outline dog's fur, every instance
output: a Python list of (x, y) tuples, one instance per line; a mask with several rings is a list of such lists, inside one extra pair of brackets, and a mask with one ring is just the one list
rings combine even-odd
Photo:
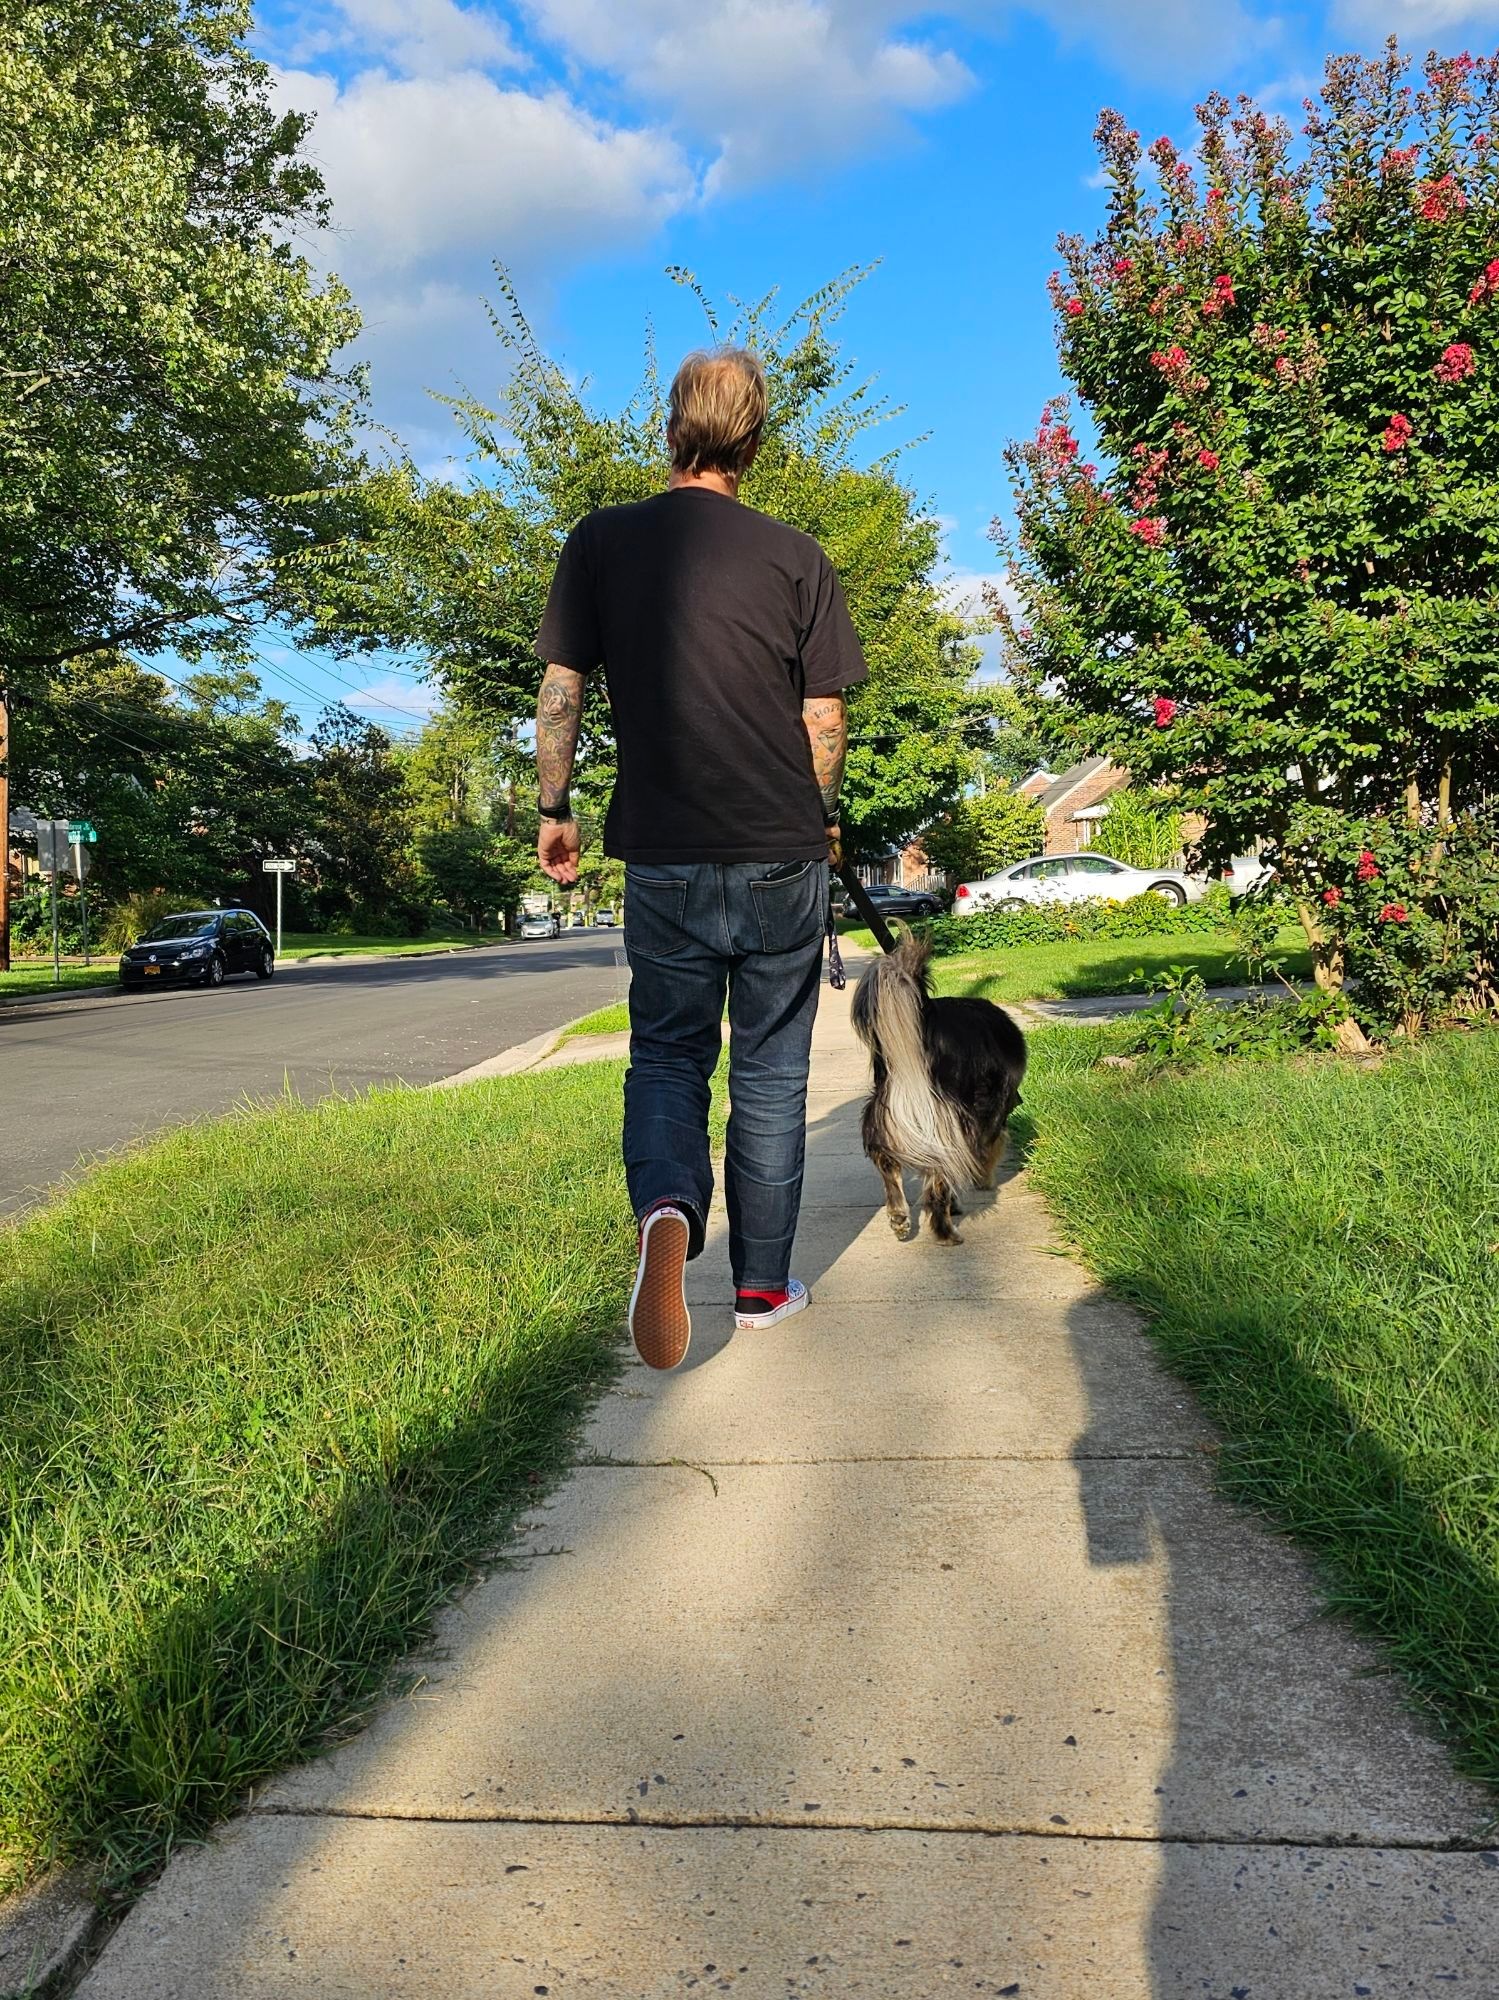
[(907, 932), (893, 954), (883, 956), (860, 980), (851, 1009), (854, 1028), (873, 1056), (874, 1087), (863, 1114), (862, 1134), (865, 1151), (884, 1179), (889, 1220), (897, 1235), (905, 1236), (910, 1222), (901, 1169), (916, 1170), (923, 1178), (922, 1205), (939, 1240), (953, 1245), (962, 1241), (952, 1226), (960, 1187), (992, 1187), (1004, 1146), (1007, 1121), (1018, 1102), (1027, 1059), (1025, 1037), (1010, 1015), (982, 998), (932, 998), (928, 970), (930, 943)]

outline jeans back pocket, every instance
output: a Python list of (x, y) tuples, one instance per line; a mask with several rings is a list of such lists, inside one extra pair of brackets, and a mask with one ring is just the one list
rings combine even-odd
[(624, 926), (626, 950), (651, 959), (665, 959), (683, 950), (689, 941), (683, 925), (688, 886), (687, 879), (662, 872), (648, 872), (627, 866), (625, 873)]
[(828, 897), (827, 863), (807, 861), (779, 866), (764, 877), (750, 881), (751, 896), (758, 918), (762, 950), (769, 954), (794, 950), (824, 935)]

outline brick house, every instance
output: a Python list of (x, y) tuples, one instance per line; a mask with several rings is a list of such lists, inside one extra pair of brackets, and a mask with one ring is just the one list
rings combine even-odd
[(1129, 773), (1103, 756), (1084, 759), (1057, 776), (1038, 770), (1016, 787), (1017, 793), (1037, 799), (1045, 818), (1044, 852), (1048, 854), (1073, 853), (1096, 845), (1106, 847), (1106, 842), (1096, 838), (1098, 823), (1106, 817), (1108, 797), (1129, 786)]

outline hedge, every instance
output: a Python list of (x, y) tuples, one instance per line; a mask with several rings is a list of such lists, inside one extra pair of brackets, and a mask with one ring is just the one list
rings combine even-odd
[(1150, 891), (1123, 901), (1096, 899), (1070, 903), (1041, 903), (966, 917), (937, 917), (914, 927), (932, 939), (935, 955), (943, 956), (979, 950), (1086, 939), (1116, 939), (1175, 934), (1200, 934), (1221, 930), (1230, 915), (1227, 893), (1215, 886), (1201, 902), (1177, 906)]

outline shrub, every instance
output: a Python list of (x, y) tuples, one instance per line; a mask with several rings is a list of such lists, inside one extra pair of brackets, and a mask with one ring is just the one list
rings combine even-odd
[(123, 951), (146, 931), (175, 913), (212, 907), (212, 897), (194, 897), (163, 891), (133, 893), (111, 909), (104, 918), (99, 935), (100, 948), (106, 951)]
[(1107, 801), (1107, 814), (1098, 834), (1104, 851), (1125, 865), (1144, 869), (1172, 867), (1185, 844), (1183, 815), (1160, 795), (1133, 787), (1112, 794)]
[(925, 832), (921, 842), (932, 866), (953, 877), (979, 879), (1016, 863), (1040, 851), (1044, 841), (1045, 820), (1037, 800), (1002, 790), (960, 800), (944, 821)]
[(1271, 1060), (1312, 1050), (1331, 1051), (1336, 1047), (1338, 1025), (1347, 1018), (1348, 1006), (1344, 996), (1319, 992), (1304, 998), (1273, 999), (1263, 993), (1236, 1005), (1213, 1004), (1201, 976), (1177, 965), (1152, 983), (1161, 998), (1134, 1018), (1121, 1045), (1123, 1052), (1140, 1056), (1149, 1068), (1185, 1068), (1220, 1059)]
[[(50, 957), (52, 946), (52, 909), (50, 888), (26, 890), (13, 903), (11, 913), (11, 945), (18, 957)], [(78, 896), (60, 893), (58, 900), (59, 941), (62, 952), (74, 953), (82, 950), (82, 906)], [(90, 909), (90, 942), (98, 942), (99, 928), (107, 913), (96, 909)]]
[(1226, 894), (1215, 886), (1201, 903), (1176, 906), (1151, 892), (1122, 901), (1095, 899), (1073, 903), (1043, 903), (962, 918), (939, 917), (917, 927), (933, 940), (934, 953), (940, 957), (971, 951), (1088, 939), (1121, 939), (1160, 935), (1208, 933), (1222, 929), (1230, 911)]

